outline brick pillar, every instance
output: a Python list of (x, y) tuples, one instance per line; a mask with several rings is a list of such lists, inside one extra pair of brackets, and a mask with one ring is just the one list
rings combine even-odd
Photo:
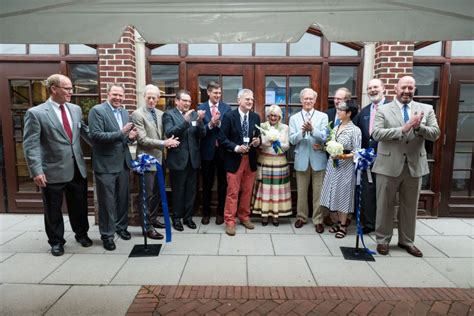
[(125, 99), (123, 103), (124, 106), (127, 110), (132, 111), (136, 108), (136, 72), (135, 49), (135, 28), (128, 26), (121, 37), (119, 42), (114, 44), (106, 44), (98, 46), (99, 60), (99, 66), (100, 88), (101, 100), (104, 101), (107, 99), (107, 88), (110, 83), (119, 83), (125, 85)]
[(394, 98), (395, 96), (395, 92), (394, 87), (400, 78), (406, 75), (412, 75), (413, 71), (413, 66), (414, 42), (377, 42), (375, 50), (374, 77), (380, 79), (384, 82), (387, 96)]

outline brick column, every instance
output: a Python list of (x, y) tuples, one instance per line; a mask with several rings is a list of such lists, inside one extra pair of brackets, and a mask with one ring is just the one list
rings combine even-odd
[(413, 66), (414, 42), (377, 42), (375, 49), (374, 77), (380, 79), (384, 82), (386, 90), (386, 95), (392, 98), (395, 97), (395, 92), (394, 87), (400, 78), (406, 75), (412, 75), (413, 71)]

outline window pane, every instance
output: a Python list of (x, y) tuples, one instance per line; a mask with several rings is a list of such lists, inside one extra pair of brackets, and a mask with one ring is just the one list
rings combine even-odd
[(96, 49), (86, 45), (80, 44), (70, 44), (69, 47), (69, 54), (83, 54), (96, 55), (97, 53)]
[(474, 111), (474, 84), (464, 83), (463, 82), (460, 86), (460, 94), (459, 111)]
[(207, 93), (207, 87), (208, 83), (212, 81), (219, 82), (219, 78), (218, 74), (213, 76), (199, 76), (198, 79), (198, 94), (199, 92), (198, 99), (198, 103), (208, 102), (209, 97)]
[(421, 190), (430, 190), (432, 189), (431, 186), (433, 171), (433, 163), (431, 162), (429, 162), (429, 174), (424, 175), (422, 178)]
[(307, 76), (293, 76), (289, 78), (290, 100), (289, 104), (300, 104), (300, 98), (299, 93), (300, 95), (301, 90), (310, 86), (310, 78)]
[(452, 56), (461, 56), (474, 57), (474, 41), (472, 40), (470, 41), (453, 41), (452, 44)]
[(33, 80), (32, 82), (31, 80), (32, 92), (32, 105), (35, 106), (45, 102), (48, 99), (49, 95), (48, 95), (45, 81), (41, 80)]
[(252, 56), (252, 44), (250, 43), (246, 43), (244, 44), (222, 44), (222, 55), (231, 56)]
[(439, 93), (439, 80), (440, 68), (436, 66), (415, 66), (413, 70), (414, 74), (414, 77), (416, 81), (416, 88), (415, 95), (426, 96), (437, 96)]
[(473, 141), (474, 139), (474, 113), (462, 113), (458, 115), (457, 130), (457, 136), (456, 140), (459, 141)]
[(320, 37), (309, 33), (305, 33), (299, 41), (295, 43), (290, 44), (290, 56), (320, 56), (320, 51), (321, 41)]
[(74, 94), (98, 94), (98, 83), (97, 64), (70, 64), (71, 79), (73, 84), (74, 90)]
[(358, 56), (358, 51), (354, 49), (347, 47), (338, 43), (332, 42), (330, 48), (330, 55), (333, 56)]
[(471, 173), (468, 171), (454, 171), (453, 174), (451, 185), (451, 196), (469, 196), (469, 186)]
[(336, 90), (342, 87), (344, 87), (350, 90), (353, 96), (356, 95), (355, 91), (357, 76), (357, 67), (353, 66), (330, 66), (329, 90), (329, 96), (334, 96)]
[(286, 104), (286, 76), (266, 76), (265, 104)]
[(217, 56), (218, 54), (218, 44), (189, 44), (188, 47), (188, 55), (193, 55), (212, 56)]
[(28, 109), (30, 105), (30, 82), (27, 80), (13, 80), (10, 82), (11, 96), (11, 109)]
[(32, 54), (59, 54), (59, 45), (57, 44), (30, 44), (29, 49), (30, 47), (29, 53)]
[(255, 55), (258, 56), (286, 56), (286, 44), (284, 43), (256, 43), (256, 51)]
[(442, 42), (436, 42), (425, 47), (418, 49), (414, 51), (414, 56), (441, 56), (442, 50)]
[(222, 79), (222, 89), (223, 95), (222, 100), (227, 103), (232, 104), (237, 104), (237, 97), (238, 93), (243, 87), (243, 77), (241, 76), (223, 76)]
[(178, 44), (167, 44), (162, 46), (161, 46), (151, 50), (151, 54), (154, 55), (178, 55)]
[(152, 77), (152, 83), (160, 88), (160, 90), (166, 94), (174, 94), (177, 92), (179, 85), (179, 65), (174, 65), (154, 64), (151, 65)]
[(24, 44), (0, 44), (0, 54), (26, 54), (26, 45)]

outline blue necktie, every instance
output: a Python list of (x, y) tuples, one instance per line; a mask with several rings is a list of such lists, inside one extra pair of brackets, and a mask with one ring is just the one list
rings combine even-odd
[(248, 137), (248, 126), (247, 115), (245, 114), (243, 119), (242, 126), (242, 136), (243, 138)]
[(407, 123), (409, 119), (408, 108), (408, 104), (404, 104), (403, 109), (404, 118), (404, 122)]

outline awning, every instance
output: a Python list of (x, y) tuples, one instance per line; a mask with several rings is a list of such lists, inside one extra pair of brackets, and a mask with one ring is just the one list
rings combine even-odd
[(264, 1), (254, 0), (245, 1), (219, 0), (198, 1), (184, 0), (138, 0), (73, 0), (1, 0), (0, 24), (0, 43), (115, 43), (127, 25), (135, 26), (144, 39), (151, 43), (229, 43), (252, 42), (296, 42), (311, 25), (319, 28), (330, 41), (386, 41), (451, 40), (474, 39), (474, 5), (472, 0), (418, 0), (404, 1), (376, 0), (315, 0), (311, 1), (283, 0)]

